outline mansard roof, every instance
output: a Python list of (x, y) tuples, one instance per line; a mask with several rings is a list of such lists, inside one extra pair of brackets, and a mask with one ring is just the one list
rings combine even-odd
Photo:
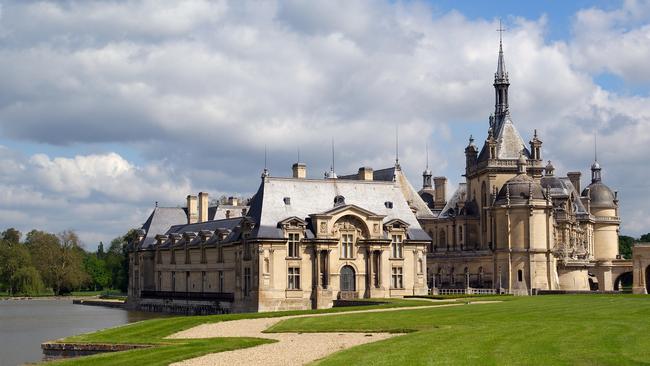
[(428, 240), (428, 236), (421, 228), (419, 223), (399, 185), (392, 181), (363, 181), (347, 179), (305, 179), (266, 177), (262, 181), (257, 192), (251, 201), (250, 216), (257, 224), (252, 235), (259, 238), (283, 238), (283, 231), (277, 227), (277, 223), (288, 217), (296, 216), (310, 222), (309, 215), (333, 211), (335, 207), (334, 197), (343, 196), (346, 205), (355, 206), (376, 215), (384, 216), (383, 221), (387, 222), (393, 219), (401, 219), (410, 225), (408, 235), (410, 239)]
[(142, 229), (147, 233), (140, 247), (145, 249), (156, 242), (155, 236), (164, 233), (173, 225), (187, 221), (187, 216), (184, 208), (164, 207), (156, 207), (152, 212), (147, 221), (143, 224)]

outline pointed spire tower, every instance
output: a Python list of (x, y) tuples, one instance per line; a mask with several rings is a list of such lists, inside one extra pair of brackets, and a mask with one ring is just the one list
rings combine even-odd
[(495, 88), (495, 104), (494, 121), (496, 125), (494, 129), (495, 131), (499, 131), (504, 119), (509, 113), (508, 96), (509, 80), (505, 65), (502, 40), (502, 34), (505, 30), (502, 26), (501, 21), (499, 21), (499, 28), (496, 30), (500, 33), (499, 41), (500, 39), (497, 69), (495, 76), (493, 87)]

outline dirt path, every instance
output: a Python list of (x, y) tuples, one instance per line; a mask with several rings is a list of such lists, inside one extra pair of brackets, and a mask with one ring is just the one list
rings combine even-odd
[[(302, 317), (329, 316), (358, 313), (400, 311), (437, 307), (461, 306), (466, 304), (458, 301), (458, 303), (437, 305), (351, 311), (347, 312), (299, 315), (271, 318), (232, 320), (217, 323), (203, 324), (187, 330), (173, 334), (169, 338), (181, 339), (186, 338), (239, 337), (253, 337), (279, 340), (277, 342), (244, 349), (210, 354), (172, 364), (178, 366), (227, 365), (231, 366), (244, 363), (248, 365), (280, 366), (285, 365), (303, 365), (327, 356), (335, 352), (358, 345), (390, 338), (400, 334), (378, 333), (262, 333), (266, 329), (283, 320)], [(476, 301), (471, 304), (490, 303), (499, 301)]]

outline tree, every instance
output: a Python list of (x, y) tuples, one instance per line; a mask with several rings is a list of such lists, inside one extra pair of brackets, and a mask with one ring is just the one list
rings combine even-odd
[(650, 233), (645, 233), (647, 234), (643, 234), (640, 238), (639, 241), (642, 242), (650, 242)]
[(10, 243), (17, 244), (20, 242), (21, 235), (20, 231), (17, 230), (13, 228), (9, 228), (3, 232), (2, 233), (2, 239)]
[(119, 289), (123, 292), (127, 292), (128, 282), (128, 244), (137, 238), (137, 233), (135, 229), (131, 229), (124, 235), (112, 240), (106, 255), (106, 265), (111, 274), (112, 280), (112, 288)]
[(25, 266), (27, 267), (22, 267), (17, 270), (12, 277), (12, 283), (15, 288), (15, 292), (13, 292), (17, 294), (30, 295), (34, 295), (39, 293), (43, 291), (44, 287), (41, 277), (38, 271), (35, 267), (31, 266)]
[(91, 284), (94, 290), (104, 289), (111, 284), (111, 273), (107, 270), (106, 264), (104, 260), (98, 258), (97, 255), (89, 254), (84, 259), (84, 267), (87, 274), (89, 275)]
[(96, 256), (99, 259), (104, 260), (106, 255), (104, 248), (103, 242), (100, 241), (100, 242), (97, 249)]
[(46, 285), (52, 288), (56, 295), (68, 293), (75, 289), (79, 288), (84, 283), (89, 282), (89, 278), (84, 269), (83, 265), (84, 251), (81, 247), (77, 235), (72, 231), (63, 231), (58, 237), (52, 234), (34, 230), (27, 234), (26, 243), (32, 255), (32, 259), (34, 264), (40, 273)]
[(619, 235), (619, 252), (621, 256), (625, 259), (631, 259), (632, 257), (632, 246), (633, 246), (636, 239), (632, 237), (623, 235)]
[(31, 265), (30, 253), (23, 244), (11, 242), (6, 240), (0, 240), (0, 284), (12, 294), (18, 290), (14, 281), (14, 276), (18, 270)]

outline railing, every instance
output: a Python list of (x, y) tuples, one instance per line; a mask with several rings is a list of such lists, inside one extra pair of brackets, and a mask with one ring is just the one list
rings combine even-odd
[(497, 289), (485, 288), (443, 288), (441, 289), (435, 288), (429, 290), (430, 294), (435, 295), (456, 295), (465, 294), (472, 295), (470, 294), (481, 295), (491, 295), (498, 294)]
[(172, 300), (181, 300), (204, 301), (219, 301), (234, 302), (234, 293), (212, 292), (185, 292), (163, 291), (142, 290), (141, 293), (141, 298)]

